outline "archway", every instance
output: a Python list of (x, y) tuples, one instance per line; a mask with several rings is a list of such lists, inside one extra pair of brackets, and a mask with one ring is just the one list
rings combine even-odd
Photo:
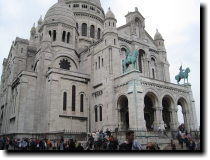
[(146, 122), (146, 127), (148, 131), (153, 131), (154, 129), (155, 114), (155, 110), (154, 110), (156, 103), (156, 97), (153, 93), (149, 93), (145, 96), (144, 101), (145, 106), (144, 111), (144, 118)]
[(171, 115), (172, 101), (171, 97), (167, 96), (165, 96), (162, 100), (163, 111), (162, 112), (162, 116), (165, 126), (164, 126), (166, 130), (170, 130), (171, 128), (171, 117), (172, 119)]
[[(182, 122), (179, 123), (184, 124), (185, 128), (185, 130), (189, 130), (188, 122), (187, 117), (187, 101), (183, 98), (179, 98), (178, 103), (177, 101), (178, 110), (180, 107), (182, 111), (182, 115), (178, 115), (178, 117), (181, 117), (180, 120), (182, 119)], [(183, 120), (182, 118), (183, 116)]]
[(121, 126), (119, 126), (121, 130), (128, 130), (129, 128), (129, 114), (128, 103), (128, 99), (127, 97), (123, 95), (124, 96), (121, 96), (118, 100), (118, 102), (119, 116), (120, 114), (119, 119), (120, 123), (118, 124)]

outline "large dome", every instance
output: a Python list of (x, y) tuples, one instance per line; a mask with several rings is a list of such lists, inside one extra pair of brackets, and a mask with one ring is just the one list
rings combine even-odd
[(61, 22), (73, 25), (74, 27), (76, 24), (76, 23), (75, 19), (74, 14), (70, 8), (62, 1), (59, 1), (59, 2), (52, 6), (48, 11), (45, 16), (45, 23), (50, 23)]

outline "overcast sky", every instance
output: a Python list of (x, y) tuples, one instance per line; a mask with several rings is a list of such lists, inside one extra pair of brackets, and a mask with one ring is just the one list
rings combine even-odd
[[(136, 6), (145, 19), (147, 33), (148, 32), (153, 38), (157, 28), (164, 38), (168, 56), (168, 60), (170, 64), (170, 68), (171, 82), (176, 83), (174, 77), (178, 74), (180, 65), (183, 64), (183, 68), (190, 67), (191, 71), (189, 81), (192, 85), (193, 92), (196, 103), (196, 107), (198, 119), (198, 123), (200, 123), (200, 1), (198, 0), (101, 0), (102, 6), (107, 13), (109, 5), (114, 13), (118, 21), (118, 26), (125, 25), (125, 15), (129, 12), (133, 11)], [(2, 64), (4, 58), (7, 58), (12, 42), (17, 36), (19, 37), (28, 39), (30, 34), (30, 30), (34, 23), (38, 21), (40, 15), (45, 15), (47, 11), (58, 0), (0, 0), (0, 63)], [(2, 65), (0, 66), (0, 76), (2, 72)]]

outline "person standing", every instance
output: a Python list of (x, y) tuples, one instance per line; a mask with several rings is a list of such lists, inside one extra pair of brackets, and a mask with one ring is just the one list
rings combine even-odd
[(134, 131), (128, 131), (126, 134), (126, 141), (119, 146), (119, 150), (142, 150), (142, 149), (141, 145), (138, 141), (134, 140)]

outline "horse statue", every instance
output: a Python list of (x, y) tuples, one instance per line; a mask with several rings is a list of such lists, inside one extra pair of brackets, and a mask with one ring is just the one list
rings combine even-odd
[(126, 57), (123, 61), (123, 72), (126, 72), (131, 64), (132, 66), (132, 68), (135, 69), (136, 68), (136, 64), (137, 58), (139, 54), (140, 53), (136, 50), (133, 52), (129, 52), (128, 48), (127, 50), (126, 48)]
[(190, 68), (188, 68), (184, 69), (186, 70), (182, 69), (182, 65), (179, 70), (180, 70), (180, 72), (176, 77), (175, 75), (175, 80), (176, 78), (178, 85), (179, 83), (183, 78), (184, 80), (184, 85), (185, 83), (186, 78), (187, 80), (187, 84), (188, 82), (188, 77), (190, 72)]

